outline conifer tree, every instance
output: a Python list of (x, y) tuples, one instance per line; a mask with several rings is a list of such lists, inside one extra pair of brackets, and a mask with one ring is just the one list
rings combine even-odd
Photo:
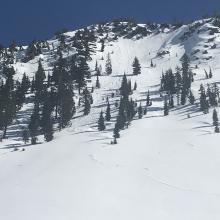
[(34, 110), (31, 116), (30, 122), (28, 127), (29, 127), (30, 134), (31, 140), (31, 144), (36, 144), (37, 142), (37, 137), (40, 124), (39, 107), (39, 103), (35, 101), (34, 108)]
[(216, 109), (214, 109), (213, 112), (213, 124), (215, 127), (215, 133), (219, 133), (218, 119), (218, 115)]
[(180, 103), (180, 92), (178, 90), (176, 95), (177, 99), (177, 104), (179, 107)]
[(151, 65), (150, 65), (153, 69), (154, 65), (152, 59), (151, 61)]
[(36, 73), (35, 74), (35, 84), (34, 82), (36, 92), (38, 93), (42, 93), (43, 92), (45, 88), (44, 83), (45, 78), (46, 78), (44, 69), (43, 68), (41, 61), (39, 59), (38, 68), (38, 69)]
[(128, 84), (127, 87), (129, 96), (130, 95), (132, 94), (131, 81), (132, 80), (128, 80)]
[(209, 105), (208, 103), (205, 91), (205, 89), (201, 83), (200, 87), (200, 91), (199, 89), (200, 93), (200, 110), (203, 111), (206, 115), (208, 112)]
[(192, 106), (195, 102), (195, 98), (191, 90), (190, 89), (189, 97), (189, 101)]
[(161, 89), (162, 91), (166, 91), (171, 94), (175, 94), (176, 93), (176, 89), (175, 85), (176, 83), (175, 76), (172, 71), (171, 69), (170, 69), (166, 71), (165, 74), (162, 75), (161, 82)]
[(101, 131), (105, 130), (105, 125), (104, 120), (103, 113), (101, 110), (100, 116), (98, 122), (98, 130)]
[(219, 101), (219, 89), (217, 83), (214, 83), (213, 85), (213, 89), (217, 99), (217, 104)]
[(149, 90), (148, 89), (147, 96), (147, 104), (146, 102), (147, 106), (150, 106), (150, 102), (151, 103)]
[(118, 124), (116, 123), (113, 131), (113, 135), (114, 139), (120, 138), (120, 132), (119, 134), (120, 130)]
[(170, 115), (169, 114), (169, 109), (167, 99), (167, 97), (165, 97), (164, 102), (164, 116)]
[(121, 98), (120, 101), (119, 109), (119, 113), (117, 119), (117, 125), (119, 129), (124, 129), (125, 125), (127, 120), (125, 111), (126, 105), (126, 100), (125, 98)]
[(95, 72), (99, 71), (98, 70), (98, 63), (96, 59), (95, 68)]
[(209, 76), (206, 70), (204, 68), (206, 80), (207, 78), (208, 80)]
[(133, 100), (131, 98), (127, 105), (126, 113), (127, 115), (127, 119), (129, 122), (130, 124), (130, 122), (134, 117), (136, 113), (135, 106), (135, 104)]
[(52, 141), (54, 137), (53, 134), (54, 133), (53, 130), (53, 122), (51, 114), (49, 114), (47, 120), (45, 121), (44, 130), (44, 138), (46, 142), (48, 142)]
[(105, 117), (106, 121), (110, 121), (111, 119), (111, 111), (109, 101), (107, 104), (106, 114)]
[(22, 106), (25, 100), (25, 93), (26, 93), (24, 88), (22, 84), (18, 82), (17, 83), (17, 87), (15, 91), (15, 100), (17, 109), (20, 109)]
[(134, 89), (134, 92), (137, 88), (137, 83), (135, 82), (133, 91)]
[(14, 68), (12, 67), (3, 66), (3, 75), (6, 76), (6, 80), (5, 84), (2, 85), (1, 98), (1, 116), (2, 114), (1, 121), (1, 126), (3, 129), (3, 138), (7, 137), (6, 136), (7, 129), (8, 127), (11, 123), (16, 114), (16, 95), (14, 89), (14, 81), (13, 77), (15, 73)]
[(101, 76), (102, 69), (100, 65), (97, 69), (96, 74), (96, 76)]
[(112, 74), (112, 65), (111, 60), (110, 53), (108, 53), (106, 62), (105, 67), (106, 74), (108, 75)]
[(82, 88), (86, 86), (86, 78), (90, 78), (91, 76), (90, 72), (89, 67), (85, 59), (86, 58), (80, 58), (78, 62), (77, 68), (75, 70), (75, 81), (78, 87), (78, 91), (80, 95), (80, 93)]
[(133, 74), (136, 75), (141, 74), (141, 66), (137, 57), (135, 57), (133, 63), (132, 67), (133, 65)]
[(127, 78), (125, 74), (124, 74), (121, 85), (120, 90), (121, 95), (124, 97), (128, 97), (129, 95), (129, 91)]
[(179, 93), (180, 94), (181, 89), (182, 85), (182, 81), (181, 70), (177, 65), (175, 75), (176, 89), (177, 95)]
[(90, 112), (91, 107), (89, 98), (88, 94), (84, 94), (84, 115), (88, 115)]
[(187, 91), (184, 89), (182, 89), (181, 92), (181, 105), (185, 105), (186, 103)]
[(113, 144), (117, 144), (117, 140), (118, 139), (114, 138)]
[(169, 100), (169, 108), (174, 108), (174, 102), (173, 95), (170, 95)]
[(25, 92), (25, 95), (30, 87), (30, 81), (27, 75), (25, 74), (27, 73), (24, 73), (22, 78), (21, 87), (24, 94)]
[(209, 78), (212, 78), (213, 76), (213, 74), (211, 68), (210, 69), (209, 74)]
[(104, 39), (101, 39), (101, 50), (99, 51), (104, 52), (105, 44), (104, 43)]
[(192, 79), (192, 74), (190, 70), (190, 61), (189, 57), (185, 54), (184, 54), (181, 60), (182, 62), (182, 80), (183, 86), (182, 84), (183, 90), (187, 92), (188, 90), (189, 88), (190, 90)]
[[(59, 127), (60, 130), (68, 125), (68, 124), (72, 117), (75, 112), (75, 104), (73, 98), (74, 95), (73, 90), (73, 81), (76, 82), (77, 86), (80, 86), (77, 84), (78, 70), (79, 70), (76, 63), (76, 58), (72, 57), (70, 66), (69, 64), (68, 66), (67, 60), (63, 58), (63, 57), (62, 53), (59, 54), (59, 58), (57, 61), (54, 66), (53, 73), (51, 77), (52, 86), (50, 96), (50, 100), (52, 104), (53, 109), (55, 106), (55, 118), (58, 119)], [(79, 89), (80, 90), (81, 86)]]
[(138, 117), (140, 120), (143, 116), (143, 110), (141, 104), (141, 102), (138, 108)]
[(22, 132), (22, 138), (24, 142), (25, 145), (28, 141), (29, 143), (29, 134), (27, 129), (24, 129)]
[(147, 104), (144, 109), (144, 113), (142, 114), (146, 115), (147, 113)]
[(63, 96), (60, 100), (59, 107), (59, 112), (60, 116), (59, 121), (59, 128), (61, 129), (66, 127), (69, 123), (69, 122), (72, 118), (75, 112), (75, 103), (73, 99), (73, 92), (71, 88), (64, 88), (64, 90), (62, 92)]
[[(70, 80), (73, 84), (73, 81), (76, 81), (78, 70), (78, 65), (77, 58), (76, 56), (72, 56), (70, 61), (69, 62), (66, 66), (68, 66), (68, 70), (69, 74), (68, 73), (69, 78), (69, 82)], [(52, 80), (54, 76), (55, 77), (54, 81), (58, 81), (57, 82), (58, 85), (59, 77), (59, 72), (55, 70), (58, 68), (59, 64), (58, 62), (57, 65), (54, 66), (52, 78)], [(56, 79), (58, 80), (55, 80)]]
[(97, 74), (96, 83), (96, 88), (100, 88), (99, 76)]
[(92, 95), (90, 95), (89, 99), (91, 106), (93, 103), (93, 99)]
[(47, 94), (47, 97), (44, 103), (42, 114), (41, 125), (43, 132), (45, 141), (47, 141), (48, 142), (53, 140), (53, 122), (51, 114), (52, 114), (52, 106), (50, 100), (50, 94)]

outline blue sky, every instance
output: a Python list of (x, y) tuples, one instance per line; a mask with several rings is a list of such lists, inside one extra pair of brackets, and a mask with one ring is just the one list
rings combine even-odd
[(220, 12), (220, 4), (219, 0), (135, 0), (63, 0), (1, 0), (0, 25), (1, 29), (0, 34), (0, 43), (6, 45), (13, 40), (14, 40), (20, 44), (26, 44), (35, 39), (45, 39), (51, 37), (54, 32), (65, 27), (68, 28), (73, 29), (102, 21), (108, 21), (113, 18), (124, 17), (131, 17), (140, 22), (152, 21), (159, 22), (169, 22), (175, 19), (179, 20), (188, 21), (198, 18), (206, 14), (211, 14), (214, 12)]

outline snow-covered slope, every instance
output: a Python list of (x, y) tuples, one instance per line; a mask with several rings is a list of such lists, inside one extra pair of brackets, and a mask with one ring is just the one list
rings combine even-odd
[[(111, 54), (113, 73), (109, 77), (103, 74), (100, 78), (101, 88), (94, 91), (93, 97), (94, 101), (91, 112), (88, 116), (83, 116), (79, 107), (70, 127), (56, 134), (53, 142), (30, 146), (23, 146), (21, 139), (13, 135), (17, 128), (23, 121), (23, 117), (28, 118), (32, 107), (31, 101), (22, 108), (20, 116), (9, 129), (10, 138), (1, 142), (0, 161), (0, 218), (6, 220), (73, 220), (125, 220), (141, 219), (162, 220), (205, 220), (209, 219), (216, 220), (220, 218), (220, 173), (218, 169), (220, 165), (219, 135), (213, 132), (211, 112), (205, 115), (198, 110), (198, 100), (195, 106), (188, 105), (175, 107), (167, 118), (163, 116), (163, 100), (159, 93), (161, 72), (170, 68), (174, 69), (180, 63), (180, 59), (186, 52), (191, 58), (191, 68), (196, 77), (191, 89), (197, 94), (201, 83), (205, 85), (220, 81), (219, 65), (220, 55), (219, 41), (220, 33), (209, 34), (214, 29), (212, 18), (195, 22), (178, 28), (168, 27), (161, 29), (160, 25), (154, 30), (149, 30), (149, 34), (141, 37), (137, 34), (131, 38), (120, 36), (113, 40), (115, 33), (107, 28), (108, 38), (105, 45), (104, 52), (100, 52), (100, 43), (97, 39), (96, 50), (89, 64), (92, 71), (96, 62), (104, 69), (107, 53)], [(111, 145), (113, 127), (117, 111), (114, 104), (120, 97), (111, 98), (111, 94), (116, 92), (120, 86), (124, 71), (133, 84), (137, 81), (137, 89), (131, 97), (145, 105), (146, 95), (149, 89), (153, 104), (148, 110), (148, 114), (140, 120), (134, 120), (129, 128), (121, 132), (121, 137), (117, 145)], [(107, 96), (110, 100), (113, 118), (106, 126), (106, 130), (102, 132), (97, 132), (97, 121), (101, 110), (105, 111)], [(14, 63), (18, 79), (24, 71), (31, 77), (36, 70), (39, 57), (25, 63), (20, 60)], [(41, 55), (45, 69), (50, 72), (54, 54), (46, 50)], [(132, 63), (135, 56), (139, 58), (142, 68), (142, 75), (132, 76)], [(209, 70), (210, 66), (213, 71), (213, 79), (205, 79), (204, 69)], [(76, 52), (73, 47), (64, 56), (70, 56)], [(58, 40), (54, 38), (47, 42), (56, 46)], [(68, 39), (74, 36), (76, 32), (65, 33)], [(157, 65), (153, 68), (150, 67), (151, 60)], [(170, 52), (162, 56), (157, 55), (167, 51)], [(97, 77), (92, 77), (93, 86)], [(14, 146), (18, 146), (18, 151), (13, 151)], [(193, 68), (198, 64), (198, 69)]]

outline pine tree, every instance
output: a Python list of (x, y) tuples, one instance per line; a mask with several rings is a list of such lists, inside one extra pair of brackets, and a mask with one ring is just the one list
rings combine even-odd
[(28, 141), (29, 143), (29, 134), (27, 129), (24, 129), (22, 133), (22, 137), (25, 145)]
[(192, 106), (195, 102), (195, 98), (191, 90), (190, 89), (189, 97), (189, 101)]
[(216, 109), (214, 109), (213, 112), (213, 124), (215, 127), (215, 133), (219, 133), (218, 119), (218, 115)]
[(17, 87), (15, 91), (15, 100), (17, 108), (18, 109), (20, 109), (22, 106), (25, 100), (25, 91), (22, 85), (22, 83), (21, 85), (18, 81), (17, 83)]
[(101, 110), (100, 116), (98, 122), (98, 130), (101, 131), (105, 130), (105, 125), (104, 120), (103, 113)]
[(25, 95), (30, 87), (30, 81), (27, 75), (25, 74), (27, 73), (24, 73), (22, 78), (21, 87), (24, 94), (25, 92)]
[(141, 74), (141, 66), (137, 57), (135, 57), (133, 63), (132, 67), (133, 65), (133, 74), (136, 75)]
[(81, 57), (78, 62), (77, 69), (76, 67), (75, 74), (75, 81), (78, 87), (78, 91), (80, 95), (81, 90), (85, 85), (86, 87), (86, 78), (91, 78), (91, 76), (88, 64), (87, 65), (86, 59)]
[(53, 140), (53, 122), (51, 114), (52, 114), (52, 107), (50, 99), (50, 94), (47, 94), (47, 97), (44, 103), (42, 114), (41, 125), (43, 132), (45, 141), (47, 141), (48, 142)]
[(183, 90), (187, 92), (188, 90), (189, 88), (190, 90), (192, 79), (192, 74), (190, 70), (190, 61), (189, 57), (185, 54), (184, 54), (181, 60), (182, 62), (182, 80), (183, 86), (182, 84)]
[(126, 122), (127, 121), (125, 109), (126, 109), (127, 99), (123, 97), (120, 100), (119, 111), (117, 119), (117, 125), (119, 129), (124, 129)]
[(164, 116), (170, 115), (169, 114), (169, 109), (167, 99), (167, 97), (165, 97), (164, 102)]
[(147, 113), (147, 104), (144, 109), (144, 115), (148, 114)]
[(127, 78), (125, 74), (124, 74), (121, 85), (120, 90), (120, 92), (122, 96), (127, 98), (129, 95), (129, 90)]
[(130, 122), (134, 117), (136, 113), (135, 106), (135, 104), (133, 100), (131, 99), (130, 99), (127, 105), (126, 109), (127, 119), (129, 123), (130, 123)]
[(114, 138), (113, 144), (117, 144), (117, 140), (118, 139)]
[(14, 89), (15, 88), (13, 76), (14, 76), (15, 72), (13, 67), (9, 67), (5, 66), (3, 68), (3, 74), (6, 78), (6, 80), (5, 84), (2, 84), (1, 93), (1, 116), (2, 114), (1, 121), (1, 126), (3, 129), (3, 138), (7, 137), (6, 136), (7, 129), (8, 127), (11, 123), (16, 114), (16, 95)]
[(106, 74), (108, 75), (112, 74), (112, 65), (111, 60), (110, 53), (108, 53), (105, 67)]
[(98, 63), (96, 59), (95, 68), (95, 72), (99, 71), (98, 70)]
[(219, 101), (219, 89), (217, 83), (214, 83), (213, 86), (213, 90), (215, 94), (217, 99), (217, 104)]
[(153, 69), (154, 65), (152, 59), (151, 61), (151, 65), (150, 65)]
[(66, 127), (67, 126), (69, 122), (72, 118), (75, 112), (75, 103), (73, 97), (73, 93), (71, 89), (70, 88), (66, 88), (63, 93), (64, 96), (63, 97), (60, 104), (60, 115), (62, 128)]
[(138, 117), (140, 120), (143, 116), (143, 110), (141, 104), (141, 102), (138, 108)]
[(209, 76), (206, 70), (204, 68), (206, 80), (207, 78), (208, 80)]
[(110, 121), (111, 119), (111, 111), (109, 101), (107, 104), (106, 114), (105, 117), (106, 121)]
[(36, 73), (35, 74), (35, 89), (37, 93), (41, 93), (42, 95), (42, 93), (45, 89), (44, 82), (45, 78), (46, 78), (44, 69), (43, 68), (41, 61), (39, 61), (38, 65), (38, 69)]
[(151, 103), (149, 90), (148, 89), (147, 96), (147, 104), (146, 102), (147, 106), (150, 106), (150, 102)]
[(35, 101), (34, 110), (31, 116), (30, 122), (28, 127), (29, 127), (30, 134), (31, 140), (31, 144), (36, 144), (37, 142), (37, 137), (39, 129), (40, 123), (39, 108), (39, 104), (40, 103), (36, 102)]
[(213, 76), (213, 74), (211, 68), (210, 69), (209, 74), (209, 78), (212, 78)]
[(181, 70), (177, 65), (176, 69), (175, 76), (176, 87), (175, 85), (177, 94), (179, 93), (180, 94), (181, 89), (182, 85), (182, 81)]
[(132, 94), (131, 81), (132, 80), (128, 80), (128, 84), (127, 87), (129, 96), (130, 95)]
[(102, 69), (100, 65), (97, 69), (96, 74), (96, 76), (101, 76)]
[[(76, 56), (72, 56), (72, 57), (69, 63), (68, 64), (68, 69), (69, 75), (68, 73), (69, 79), (70, 82), (71, 80), (72, 84), (75, 80), (75, 83), (78, 76), (78, 70), (79, 72), (78, 65), (78, 61)], [(59, 79), (60, 75), (59, 77), (59, 72), (55, 70), (58, 69), (59, 63), (57, 63), (54, 67), (53, 72), (52, 79), (58, 83), (55, 84), (58, 84)]]
[(120, 138), (120, 132), (119, 134), (120, 130), (118, 124), (116, 123), (113, 131), (113, 135), (114, 139)]
[(89, 98), (88, 94), (85, 94), (84, 97), (84, 115), (88, 115), (90, 112), (91, 107)]
[(91, 106), (93, 103), (93, 99), (92, 95), (90, 95), (89, 99)]
[(205, 90), (203, 86), (204, 85), (200, 85), (200, 91), (199, 89), (200, 93), (200, 110), (204, 112), (206, 115), (208, 112), (209, 106), (206, 95)]
[(99, 76), (97, 74), (96, 84), (96, 88), (100, 88)]
[(174, 102), (173, 95), (170, 95), (169, 100), (169, 108), (174, 108)]
[(104, 52), (105, 44), (104, 43), (104, 39), (101, 39), (101, 50), (99, 51)]
[(176, 86), (175, 88), (176, 81), (175, 76), (172, 71), (171, 69), (170, 69), (166, 71), (165, 74), (162, 75), (161, 82), (161, 89), (162, 91), (166, 91), (171, 94), (175, 94), (176, 92)]
[(178, 90), (176, 95), (177, 99), (177, 104), (179, 107), (180, 103), (180, 92)]
[(181, 105), (185, 105), (186, 103), (187, 91), (184, 89), (182, 89), (181, 92)]
[(134, 92), (137, 88), (137, 83), (135, 82), (133, 91), (134, 89)]
[(50, 114), (45, 122), (44, 133), (44, 138), (46, 142), (48, 142), (52, 141), (54, 137), (53, 134), (53, 122), (51, 114)]

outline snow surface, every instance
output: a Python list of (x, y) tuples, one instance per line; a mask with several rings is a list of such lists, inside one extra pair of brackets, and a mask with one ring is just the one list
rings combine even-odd
[[(188, 30), (188, 26), (183, 26), (177, 30), (164, 33), (153, 34), (138, 40), (120, 38), (116, 41), (108, 43), (103, 53), (98, 51), (93, 56), (90, 66), (93, 70), (97, 59), (103, 70), (108, 51), (111, 55), (113, 72), (111, 76), (100, 76), (101, 89), (95, 89), (93, 96), (94, 102), (90, 115), (84, 117), (79, 107), (70, 127), (56, 134), (54, 141), (33, 146), (24, 146), (16, 135), (1, 143), (0, 160), (0, 218), (6, 220), (73, 220), (132, 220), (136, 219), (143, 220), (147, 219), (156, 220), (220, 220), (220, 151), (219, 144), (220, 136), (213, 131), (211, 110), (207, 116), (198, 111), (198, 99), (195, 106), (179, 106), (172, 110), (167, 118), (163, 116), (163, 100), (158, 92), (161, 73), (169, 68), (174, 68), (180, 64), (180, 59), (185, 52), (189, 54), (196, 49), (204, 50), (205, 43), (211, 46), (214, 42), (206, 43), (207, 39), (212, 37), (207, 32), (195, 33), (183, 42), (179, 38)], [(149, 89), (154, 104), (148, 109), (148, 113), (143, 119), (133, 121), (129, 128), (121, 132), (121, 137), (117, 145), (111, 145), (113, 127), (117, 111), (113, 103), (121, 97), (110, 98), (111, 93), (116, 91), (120, 86), (124, 71), (132, 81), (132, 86), (136, 80), (138, 88), (133, 95), (133, 99), (145, 104), (146, 94)], [(199, 69), (192, 69), (195, 74), (195, 81), (192, 86), (193, 92), (197, 95), (200, 84), (219, 82), (220, 78), (219, 67), (220, 54), (218, 44), (216, 49), (208, 49), (209, 53), (213, 58), (207, 62), (206, 57), (201, 51), (198, 55), (199, 59), (192, 62), (191, 67), (199, 64)], [(101, 110), (105, 111), (107, 96), (110, 100), (113, 118), (107, 125), (106, 132), (97, 132), (97, 120)], [(24, 71), (31, 76), (37, 68), (37, 59), (26, 63), (15, 63), (18, 79)], [(135, 56), (140, 60), (142, 68), (142, 75), (132, 76), (132, 69), (131, 65)], [(213, 70), (214, 78), (206, 80), (204, 76), (204, 68), (208, 71), (210, 66)], [(33, 106), (28, 102), (23, 108), (25, 118)], [(158, 52), (167, 50), (171, 53), (161, 58), (157, 56)], [(43, 65), (49, 68), (47, 64), (48, 55), (45, 54)], [(151, 59), (156, 64), (156, 68), (150, 68)], [(215, 42), (219, 42), (220, 35), (216, 34)], [(12, 126), (9, 130), (10, 133), (18, 128)], [(199, 28), (205, 28), (212, 25), (208, 23)], [(73, 36), (75, 32), (70, 32), (68, 36)], [(14, 152), (13, 148), (18, 146), (18, 150)], [(91, 83), (95, 84), (94, 76)]]

